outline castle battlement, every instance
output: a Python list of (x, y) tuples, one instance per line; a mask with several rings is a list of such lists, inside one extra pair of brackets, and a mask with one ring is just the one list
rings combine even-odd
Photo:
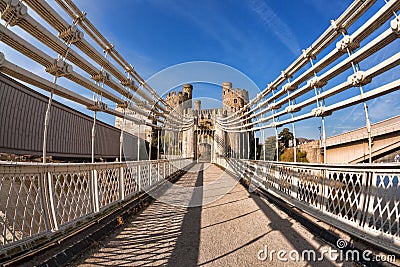
[[(197, 100), (194, 101), (194, 111), (197, 111), (197, 114), (206, 114), (221, 115), (238, 111), (242, 108), (247, 104), (249, 100), (248, 91), (244, 89), (240, 88), (233, 88), (231, 82), (222, 82), (222, 95), (223, 109), (215, 109), (215, 112), (202, 111), (201, 106), (201, 101)], [(192, 100), (193, 86), (190, 84), (184, 84), (181, 91), (177, 92), (169, 92), (166, 97), (166, 101), (173, 109), (177, 109), (177, 111), (187, 114), (187, 109), (192, 109)]]
[(172, 109), (176, 109), (178, 112), (182, 112), (184, 110), (193, 108), (192, 107), (192, 91), (193, 87), (189, 84), (186, 84), (182, 86), (182, 91), (176, 92), (175, 91), (167, 93), (166, 97), (166, 101)]

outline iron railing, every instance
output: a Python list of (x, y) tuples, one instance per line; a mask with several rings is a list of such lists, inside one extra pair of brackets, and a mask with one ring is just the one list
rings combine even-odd
[(43, 237), (48, 237), (74, 227), (79, 223), (86, 222), (109, 208), (133, 197), (141, 192), (150, 189), (166, 178), (192, 163), (192, 159), (172, 159), (174, 160), (140, 161), (118, 163), (70, 164), (57, 164), (13, 163), (1, 162), (0, 168), (0, 254), (4, 255), (17, 246), (29, 247), (29, 243)]
[(400, 169), (398, 164), (373, 164), (339, 165), (305, 164), (263, 161), (241, 160), (230, 158), (222, 161), (226, 168), (240, 177), (249, 180), (252, 186), (258, 187), (282, 199), (288, 203), (306, 212), (323, 221), (347, 232), (354, 236), (368, 241), (377, 246), (399, 254), (400, 250)]

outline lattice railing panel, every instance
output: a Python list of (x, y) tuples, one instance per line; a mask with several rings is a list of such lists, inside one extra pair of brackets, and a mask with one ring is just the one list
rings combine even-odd
[(125, 191), (125, 195), (128, 196), (129, 196), (138, 192), (139, 191), (138, 176), (137, 166), (130, 166), (128, 165), (124, 170)]
[(273, 188), (278, 189), (278, 184), (276, 180), (276, 174), (278, 170), (277, 166), (273, 165), (271, 166), (265, 166), (264, 165), (263, 170), (265, 177), (264, 185), (268, 188)]
[(316, 169), (310, 169), (299, 168), (297, 171), (298, 182), (297, 187), (297, 199), (315, 207), (320, 207), (322, 202), (321, 200), (322, 194), (322, 183), (323, 177), (322, 170)]
[(99, 204), (99, 208), (104, 207), (120, 199), (119, 192), (119, 178), (120, 170), (119, 165), (115, 165), (117, 166), (102, 168), (97, 171), (98, 186)]
[(166, 177), (169, 177), (172, 173), (172, 166), (170, 165), (173, 165), (169, 162), (167, 162), (166, 165)]
[(367, 227), (385, 234), (393, 235), (400, 238), (400, 186), (399, 182), (400, 178), (400, 174), (382, 173), (374, 173), (373, 175), (372, 184), (370, 188), (370, 193), (371, 197), (369, 205), (368, 214), (366, 221), (366, 227)]
[(151, 164), (151, 184), (154, 185), (159, 180), (158, 167), (158, 163), (154, 162), (153, 162)]
[(93, 208), (91, 204), (91, 195), (90, 182), (91, 174), (90, 170), (82, 171), (70, 171), (51, 173), (51, 176), (53, 180), (53, 196), (55, 208), (56, 219), (59, 226), (61, 226), (86, 215), (93, 211)]
[[(22, 247), (43, 237), (54, 235), (79, 222), (86, 220), (96, 213), (101, 212), (107, 207), (120, 203), (120, 201), (133, 196), (144, 188), (139, 186), (139, 180), (143, 179), (144, 186), (149, 186), (151, 181), (150, 168), (157, 174), (156, 168), (158, 164), (165, 172), (165, 167), (174, 164), (164, 160), (156, 162), (101, 163), (93, 164), (60, 164), (0, 163), (0, 255), (4, 254), (18, 246)], [(183, 159), (173, 160), (182, 162), (183, 167), (188, 162)], [(119, 193), (124, 188), (124, 194)]]
[(147, 188), (151, 185), (150, 172), (150, 165), (148, 164), (141, 164), (140, 167), (140, 182), (141, 188), (142, 190)]
[(284, 193), (290, 195), (292, 195), (293, 188), (295, 183), (294, 182), (294, 178), (296, 175), (296, 173), (294, 169), (289, 167), (279, 167), (278, 170), (279, 172), (278, 189), (279, 190)]
[(264, 181), (265, 179), (266, 168), (263, 166), (261, 165), (257, 166), (256, 164), (255, 169), (253, 179), (260, 183), (263, 183), (265, 185)]
[(328, 170), (326, 179), (325, 180), (325, 190), (326, 190), (324, 202), (324, 207), (325, 211), (342, 218), (350, 221), (356, 223), (359, 218), (357, 216), (361, 215), (362, 205), (363, 182), (364, 172), (332, 171)]
[(161, 179), (165, 179), (166, 178), (165, 171), (165, 163), (161, 162), (163, 163), (159, 163), (158, 166), (159, 168), (158, 173), (160, 177), (160, 181)]
[(40, 179), (42, 179), (41, 174), (31, 173), (8, 174), (1, 174), (0, 193), (1, 202), (0, 207), (0, 245), (4, 245), (23, 240), (42, 233), (46, 231), (46, 228), (44, 212), (40, 189)]

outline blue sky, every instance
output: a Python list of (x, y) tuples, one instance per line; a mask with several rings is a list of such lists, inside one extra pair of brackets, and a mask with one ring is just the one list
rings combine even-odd
[[(256, 88), (263, 89), (272, 81), (294, 60), (300, 55), (302, 49), (306, 48), (329, 27), (331, 19), (336, 19), (352, 1), (324, 0), (243, 0), (209, 0), (199, 1), (177, 0), (173, 1), (163, 0), (122, 0), (113, 2), (108, 0), (80, 0), (75, 2), (81, 10), (87, 12), (87, 16), (144, 78), (147, 79), (169, 67), (187, 62), (198, 61), (212, 61), (229, 66), (245, 75), (249, 80), (231, 78), (234, 87), (246, 88), (254, 86), (250, 91), (251, 96), (257, 93)], [(327, 117), (327, 127), (328, 135), (332, 135), (364, 125), (365, 121), (361, 105), (346, 110), (337, 116)], [(400, 114), (398, 93), (372, 104), (371, 110), (375, 104), (380, 115), (373, 119), (377, 121)], [(194, 97), (204, 97), (221, 98), (221, 89), (217, 86), (204, 83), (195, 84)], [(320, 122), (315, 120), (298, 124), (299, 136), (318, 137), (317, 128)], [(6, 57), (10, 60), (25, 63), (20, 55), (11, 51), (1, 43), (0, 50), (6, 50)], [(92, 93), (81, 89), (70, 82), (59, 81), (70, 88), (90, 97)], [(359, 23), (354, 26), (359, 25), (383, 4), (384, 0), (377, 0), (378, 4), (369, 11)], [(165, 80), (165, 88), (159, 81), (157, 90), (163, 93), (173, 87)], [(366, 64), (372, 65), (385, 57), (384, 51)], [(39, 66), (32, 62), (32, 69), (51, 79)], [(112, 125), (114, 118), (103, 114), (98, 117)], [(212, 80), (217, 84), (227, 80), (228, 74)], [(400, 46), (397, 41), (389, 50), (388, 56), (394, 51), (399, 50)], [(71, 20), (53, 1), (48, 2), (59, 10), (65, 19)], [(92, 114), (77, 104), (69, 104), (88, 114)], [(180, 77), (179, 81), (185, 82), (186, 77)], [(190, 77), (189, 82), (197, 79)], [(389, 80), (396, 74), (390, 74)], [(389, 104), (381, 105), (388, 100)], [(27, 38), (27, 34), (20, 31)], [(351, 94), (358, 94), (354, 90)], [(348, 31), (351, 35), (352, 28)]]
[(81, 9), (87, 11), (88, 15), (105, 34), (133, 63), (144, 76), (149, 76), (170, 66), (184, 62), (200, 60), (219, 62), (233, 67), (243, 72), (253, 79), (260, 86), (264, 86), (297, 57), (302, 49), (306, 47), (328, 27), (330, 19), (336, 19), (351, 1), (300, 0), (266, 1), (259, 0), (239, 1), (216, 1), (212, 0), (200, 1), (170, 1), (156, 0), (141, 1), (131, 0), (119, 1), (119, 5), (110, 5), (108, 0), (79, 1)]

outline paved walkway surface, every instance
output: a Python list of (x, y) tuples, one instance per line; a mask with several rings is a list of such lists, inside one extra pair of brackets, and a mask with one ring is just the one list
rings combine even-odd
[[(348, 263), (340, 264), (326, 258), (322, 261), (303, 261), (301, 255), (302, 251), (315, 249), (317, 258), (321, 255), (321, 251), (328, 250), (328, 246), (316, 238), (298, 223), (263, 198), (251, 194), (232, 177), (228, 175), (215, 165), (207, 164), (197, 164), (176, 183), (165, 188), (157, 200), (129, 222), (125, 222), (125, 227), (99, 243), (97, 248), (92, 249), (71, 265), (74, 266), (242, 266), (352, 266)], [(283, 260), (279, 260), (277, 253), (272, 251), (284, 250), (287, 254), (282, 256)], [(295, 259), (299, 254), (299, 261), (290, 259)], [(259, 260), (258, 256), (266, 260)], [(196, 191), (192, 188), (197, 185)]]

